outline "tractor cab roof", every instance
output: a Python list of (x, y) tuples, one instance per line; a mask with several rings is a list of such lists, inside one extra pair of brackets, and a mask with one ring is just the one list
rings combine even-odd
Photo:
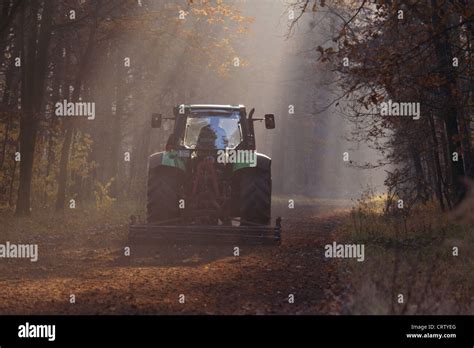
[(180, 104), (173, 109), (175, 117), (179, 117), (179, 114), (196, 113), (221, 114), (226, 115), (226, 114), (230, 115), (235, 112), (240, 112), (242, 116), (246, 114), (245, 106), (241, 104), (231, 105), (202, 104), (201, 104)]
[(214, 114), (218, 113), (229, 114), (236, 111), (244, 111), (245, 115), (245, 106), (241, 104), (231, 105), (227, 105), (205, 104), (182, 104), (175, 107), (174, 111), (176, 115), (184, 111), (178, 112), (184, 108), (188, 112), (206, 113), (206, 112)]
[(245, 108), (245, 106), (240, 104), (232, 105), (226, 105), (206, 104), (188, 104), (190, 105), (185, 105), (184, 104), (185, 108), (198, 109), (227, 109), (225, 110), (232, 109), (238, 109)]

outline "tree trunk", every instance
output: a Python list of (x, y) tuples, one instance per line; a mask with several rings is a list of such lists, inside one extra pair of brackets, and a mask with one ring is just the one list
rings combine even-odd
[(69, 153), (72, 141), (74, 130), (71, 124), (68, 124), (66, 130), (65, 137), (62, 148), (59, 166), (58, 185), (58, 191), (55, 206), (57, 210), (62, 210), (64, 207), (66, 193), (67, 179), (67, 169), (68, 165)]
[[(56, 210), (60, 210), (64, 209), (65, 200), (68, 175), (68, 168), (69, 154), (74, 133), (74, 129), (73, 120), (64, 120), (67, 122), (65, 138), (61, 152), (58, 181), (58, 192), (56, 200)], [(80, 99), (79, 98), (83, 79), (91, 56), (96, 30), (96, 22), (90, 32), (87, 45), (80, 59), (78, 70), (75, 77), (73, 94), (71, 98), (73, 103)]]
[[(39, 121), (38, 115), (41, 110), (42, 104), (44, 85), (47, 68), (47, 58), (51, 32), (53, 2), (47, 0), (44, 4), (39, 35), (37, 36), (37, 20), (38, 6), (37, 2), (32, 2), (30, 14), (30, 23), (31, 21), (28, 43), (26, 61), (22, 62), (22, 66), (25, 71), (22, 76), (22, 113), (20, 123), (20, 150), (21, 154), (20, 169), (20, 178), (16, 211), (16, 215), (27, 215), (30, 211), (30, 203), (31, 185), (36, 139)], [(22, 39), (22, 47), (23, 53), (25, 50)], [(20, 34), (24, 37), (24, 31)], [(22, 54), (22, 60), (26, 55)]]
[(117, 49), (116, 54), (116, 61), (115, 78), (116, 92), (115, 96), (116, 102), (116, 107), (112, 122), (111, 153), (110, 155), (111, 161), (109, 177), (114, 179), (111, 185), (110, 192), (113, 197), (117, 197), (120, 191), (119, 188), (123, 187), (122, 183), (123, 179), (121, 171), (123, 167), (123, 155), (121, 149), (121, 120), (124, 110), (125, 87), (124, 70), (122, 58), (120, 53), (120, 49)]
[[(439, 70), (443, 75), (446, 82), (440, 87), (440, 93), (445, 107), (442, 111), (446, 126), (448, 149), (449, 167), (451, 171), (452, 179), (452, 184), (451, 196), (455, 205), (462, 197), (464, 189), (460, 179), (464, 174), (463, 157), (461, 151), (461, 140), (459, 132), (459, 121), (460, 113), (457, 107), (455, 97), (452, 92), (456, 88), (455, 79), (455, 72), (452, 65), (452, 50), (449, 41), (449, 33), (445, 31), (446, 25), (442, 22), (438, 11), (443, 11), (439, 7), (438, 0), (431, 0), (433, 10), (432, 19), (433, 27), (446, 32), (442, 35), (435, 38), (435, 49)], [(458, 154), (458, 161), (452, 161), (452, 157), (455, 152)]]
[(445, 206), (443, 198), (442, 179), (442, 172), (438, 153), (439, 147), (438, 140), (436, 134), (436, 128), (435, 128), (433, 116), (431, 114), (428, 116), (432, 135), (432, 146), (433, 152), (432, 154), (435, 166), (436, 177), (435, 178), (435, 190), (436, 194), (441, 210), (445, 212)]

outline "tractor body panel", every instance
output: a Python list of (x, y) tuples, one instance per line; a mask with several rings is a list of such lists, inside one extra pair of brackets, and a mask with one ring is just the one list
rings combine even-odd
[(160, 166), (164, 166), (178, 168), (184, 171), (186, 170), (186, 158), (180, 157), (177, 151), (164, 151), (162, 152), (158, 152), (150, 155), (149, 160), (149, 168), (156, 168)]

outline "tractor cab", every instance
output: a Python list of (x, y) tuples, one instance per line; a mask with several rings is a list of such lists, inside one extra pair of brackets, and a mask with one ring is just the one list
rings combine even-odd
[[(274, 114), (266, 114), (264, 119), (253, 119), (254, 108), (247, 116), (245, 105), (194, 105), (180, 105), (174, 108), (174, 118), (167, 118), (175, 121), (173, 132), (169, 137), (166, 147), (168, 151), (173, 149), (180, 150), (193, 150), (246, 149), (255, 150), (254, 121), (265, 121), (265, 125), (267, 129), (272, 129), (275, 127)], [(152, 119), (152, 127), (157, 128), (161, 127), (162, 119), (161, 114), (153, 114)]]

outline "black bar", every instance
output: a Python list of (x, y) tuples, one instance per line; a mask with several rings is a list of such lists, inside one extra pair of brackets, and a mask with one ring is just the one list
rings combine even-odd
[[(124, 344), (128, 345), (149, 344), (265, 344), (333, 344), (354, 345), (358, 344), (434, 346), (439, 345), (472, 347), (474, 340), (474, 321), (472, 316), (1, 316), (0, 321), (0, 344), (2, 348), (17, 344), (49, 345), (60, 344)], [(50, 342), (45, 338), (18, 338), (18, 327), (26, 323), (39, 325), (54, 324), (56, 336), (54, 342)], [(430, 333), (455, 334), (457, 338), (407, 338), (407, 334), (418, 333)], [(412, 325), (420, 327), (426, 326), (425, 330), (414, 329)]]

